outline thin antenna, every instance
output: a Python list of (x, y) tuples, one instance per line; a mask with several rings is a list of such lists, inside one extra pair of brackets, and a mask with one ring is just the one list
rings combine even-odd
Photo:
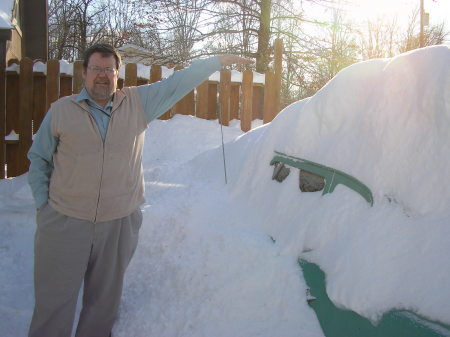
[(222, 123), (221, 112), (219, 108), (219, 121), (221, 132), (222, 153), (223, 157), (224, 172), (225, 184), (227, 184), (227, 176), (226, 165), (225, 152), (224, 148), (223, 131), (223, 127)]

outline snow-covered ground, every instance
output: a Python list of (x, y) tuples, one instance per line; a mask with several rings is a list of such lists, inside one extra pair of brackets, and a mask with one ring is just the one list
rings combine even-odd
[[(154, 121), (147, 132), (144, 159), (147, 203), (143, 205), (144, 219), (137, 251), (128, 271), (119, 318), (114, 328), (114, 337), (281, 336), (323, 336), (317, 318), (306, 302), (306, 285), (297, 262), (299, 256), (319, 264), (326, 273), (328, 294), (337, 305), (353, 310), (375, 321), (391, 308), (405, 308), (450, 325), (450, 189), (447, 182), (450, 168), (450, 47), (439, 46), (416, 51), (391, 59), (366, 61), (345, 69), (313, 97), (290, 105), (272, 122), (242, 135), (237, 122), (224, 128), (228, 183), (224, 183), (220, 128), (216, 121), (207, 121), (188, 116), (177, 116), (170, 121)], [(34, 221), (33, 201), (24, 176), (0, 182), (0, 336), (25, 336), (33, 305), (32, 272)], [(340, 184), (332, 194), (304, 193), (298, 189), (298, 172), (294, 168), (282, 184), (271, 179), (273, 167), (269, 166), (274, 149), (336, 168), (354, 176), (369, 186), (374, 196), (373, 208), (355, 192)]]

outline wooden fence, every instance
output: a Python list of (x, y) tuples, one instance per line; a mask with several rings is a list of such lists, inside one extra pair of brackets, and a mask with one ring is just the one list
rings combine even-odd
[[(51, 103), (61, 97), (80, 92), (83, 86), (82, 75), (82, 61), (76, 61), (73, 65), (73, 76), (61, 73), (59, 60), (49, 60), (46, 65), (46, 73), (32, 70), (34, 63), (31, 59), (25, 58), (20, 61), (19, 71), (11, 70), (0, 65), (0, 169), (0, 179), (7, 177), (15, 177), (28, 171), (29, 162), (26, 156), (32, 142), (32, 136), (38, 129)], [(265, 84), (253, 83), (253, 72), (249, 70), (242, 71), (242, 82), (231, 82), (231, 70), (221, 70), (219, 81), (205, 81), (193, 91), (187, 95), (161, 117), (161, 119), (168, 119), (177, 114), (193, 115), (199, 118), (210, 119), (216, 119), (220, 116), (219, 122), (226, 126), (233, 119), (241, 119), (241, 128), (245, 133), (251, 129), (251, 121), (255, 119), (262, 119), (264, 123), (270, 122), (279, 111), (280, 101), (282, 43), (279, 39), (275, 44), (275, 72), (265, 73)], [(162, 74), (161, 66), (153, 65), (148, 79), (138, 77), (137, 64), (126, 64), (124, 79), (119, 79), (117, 87), (141, 85), (161, 80)], [(175, 70), (182, 69), (176, 66)]]

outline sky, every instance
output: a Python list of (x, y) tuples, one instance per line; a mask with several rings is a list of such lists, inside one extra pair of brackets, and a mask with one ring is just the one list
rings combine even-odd
[[(332, 301), (339, 307), (354, 311), (375, 322), (386, 312), (394, 308), (411, 310), (421, 316), (450, 325), (450, 225), (450, 190), (445, 182), (450, 166), (450, 67), (450, 47), (438, 46), (413, 51), (390, 59), (370, 60), (347, 67), (315, 95), (286, 107), (271, 123), (262, 126), (260, 121), (254, 121), (252, 131), (243, 134), (237, 120), (224, 130), (228, 184), (224, 182), (220, 127), (217, 122), (179, 115), (168, 121), (157, 120), (151, 123), (146, 133), (143, 163), (146, 190), (139, 244), (127, 272), (119, 316), (113, 331), (113, 337), (274, 337), (322, 337), (323, 333), (314, 312), (307, 304), (307, 287), (297, 261), (299, 257), (318, 264), (326, 273), (327, 291)], [(32, 267), (35, 223), (34, 205), (26, 175), (0, 181), (0, 329), (0, 337), (25, 337), (33, 306)], [(358, 194), (340, 184), (332, 194), (300, 192), (298, 171), (294, 168), (282, 183), (272, 180), (273, 167), (269, 165), (275, 150), (338, 169), (357, 178), (371, 189), (374, 199), (373, 207)]]
[[(349, 5), (353, 8), (352, 12), (353, 16), (363, 18), (375, 18), (379, 16), (397, 17), (400, 21), (405, 15), (407, 19), (411, 11), (420, 7), (420, 0), (354, 0), (353, 5)], [(450, 16), (450, 1), (446, 0), (424, 0), (424, 11), (430, 14), (430, 24), (436, 24), (444, 21), (448, 21)]]
[[(410, 21), (411, 16), (414, 10), (420, 9), (420, 0), (342, 0), (339, 6), (345, 9), (346, 17), (349, 20), (364, 27), (368, 19), (374, 21), (381, 19), (388, 22), (395, 20), (400, 27), (405, 27)], [(438, 25), (444, 22), (446, 31), (450, 31), (450, 0), (424, 0), (424, 11), (429, 14), (430, 25)], [(329, 6), (324, 6), (320, 5), (308, 6), (308, 2), (303, 2), (306, 9), (306, 18), (314, 20), (330, 20), (331, 9), (337, 5)], [(450, 43), (450, 39), (448, 37), (446, 41)], [(312, 26), (308, 29), (314, 29)]]
[(11, 27), (11, 19), (12, 13), (13, 1), (11, 0), (1, 0), (0, 3), (0, 29), (9, 28)]

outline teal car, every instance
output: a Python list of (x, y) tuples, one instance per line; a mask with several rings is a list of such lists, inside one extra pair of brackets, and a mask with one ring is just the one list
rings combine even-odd
[[(328, 337), (441, 337), (450, 336), (450, 326), (423, 318), (408, 310), (393, 310), (384, 314), (379, 322), (375, 325), (369, 320), (352, 311), (339, 308), (331, 301), (326, 292), (325, 274), (318, 266), (303, 259), (298, 260), (308, 287), (307, 302), (316, 314), (324, 334)], [(337, 185), (342, 184), (356, 192), (373, 207), (374, 201), (372, 192), (366, 185), (356, 178), (342, 171), (298, 157), (288, 155), (284, 153), (275, 151), (274, 156), (270, 163), (274, 168), (272, 179), (281, 183), (290, 173), (292, 168), (299, 168), (299, 187), (302, 192), (315, 192), (320, 191), (324, 194), (332, 193)]]

